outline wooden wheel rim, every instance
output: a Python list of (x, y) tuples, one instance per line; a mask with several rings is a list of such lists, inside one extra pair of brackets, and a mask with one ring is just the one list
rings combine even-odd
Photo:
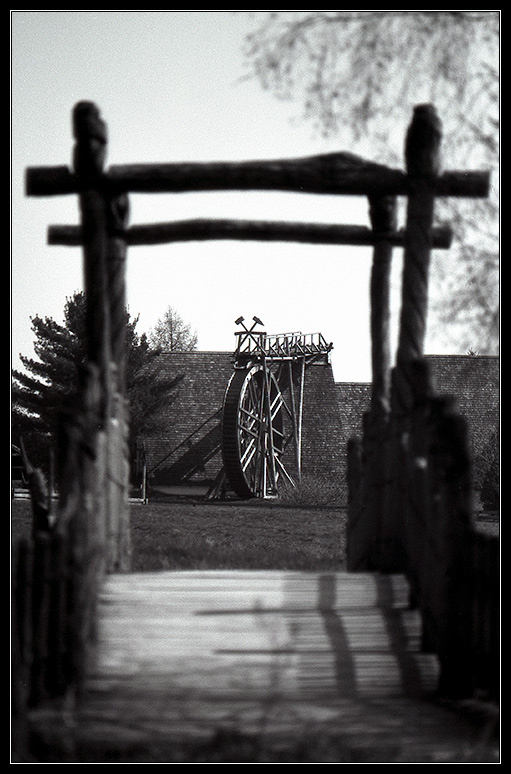
[(222, 434), (224, 465), (227, 476), (234, 491), (241, 497), (265, 496), (275, 494), (278, 477), (278, 462), (283, 450), (283, 425), (282, 396), (277, 382), (273, 374), (267, 372), (260, 363), (247, 369), (235, 371), (228, 386), (224, 403), (223, 430)]

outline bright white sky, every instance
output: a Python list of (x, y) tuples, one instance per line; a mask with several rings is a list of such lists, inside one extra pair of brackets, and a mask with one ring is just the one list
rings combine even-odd
[[(30, 318), (37, 314), (61, 321), (66, 298), (82, 288), (81, 249), (46, 245), (49, 225), (78, 224), (77, 197), (28, 198), (23, 194), (26, 167), (71, 164), (72, 144), (71, 113), (78, 100), (94, 100), (109, 128), (108, 164), (160, 162), (262, 159), (303, 156), (335, 150), (361, 151), (314, 139), (310, 127), (290, 121), (296, 107), (280, 103), (254, 82), (240, 81), (242, 62), (241, 46), (247, 25), (244, 15), (225, 11), (206, 12), (12, 11), (12, 256), (11, 260), (12, 326), (12, 365), (19, 368), (18, 353), (34, 356)], [(130, 315), (140, 315), (137, 332), (148, 331), (171, 305), (198, 333), (199, 349), (231, 351), (234, 347), (235, 318), (259, 316), (270, 334), (301, 329), (304, 333), (320, 332), (334, 344), (332, 359), (336, 381), (370, 381), (369, 278), (371, 255), (370, 249), (226, 241), (129, 248), (127, 294)], [(366, 200), (276, 193), (213, 193), (203, 194), (131, 196), (131, 225), (196, 217), (230, 217), (368, 224)]]

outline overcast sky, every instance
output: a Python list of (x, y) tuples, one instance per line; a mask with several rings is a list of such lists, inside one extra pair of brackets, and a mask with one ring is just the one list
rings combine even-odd
[[(216, 12), (11, 11), (12, 211), (11, 294), (12, 366), (19, 367), (18, 354), (34, 355), (30, 318), (37, 314), (61, 321), (66, 298), (83, 287), (81, 249), (46, 245), (49, 225), (78, 224), (77, 197), (28, 198), (23, 194), (26, 167), (71, 164), (72, 145), (71, 116), (74, 105), (81, 100), (95, 101), (108, 127), (108, 164), (289, 158), (336, 150), (352, 150), (313, 137), (311, 127), (291, 121), (297, 107), (278, 102), (256, 83), (243, 80), (241, 44), (248, 24), (243, 13)], [(198, 349), (230, 351), (234, 348), (235, 318), (259, 316), (270, 334), (286, 331), (320, 332), (334, 344), (332, 359), (336, 381), (370, 381), (369, 302), (370, 249), (225, 241), (129, 248), (126, 296), (131, 316), (140, 316), (137, 332), (148, 331), (171, 305), (198, 333)], [(213, 193), (201, 194), (131, 196), (130, 225), (196, 217), (230, 217), (368, 224), (366, 200), (278, 193)], [(397, 272), (400, 251), (395, 251)]]

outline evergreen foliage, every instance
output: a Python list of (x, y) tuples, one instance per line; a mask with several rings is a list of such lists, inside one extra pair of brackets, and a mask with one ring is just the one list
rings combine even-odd
[[(22, 439), (31, 461), (44, 469), (48, 467), (49, 449), (54, 443), (60, 418), (65, 411), (71, 410), (79, 387), (80, 370), (85, 363), (85, 297), (83, 292), (78, 292), (66, 300), (63, 324), (59, 323), (49, 317), (34, 316), (31, 320), (35, 337), (34, 346), (35, 358), (19, 355), (25, 371), (12, 370), (12, 442), (17, 445)], [(129, 407), (130, 429), (130, 449), (133, 456), (139, 438), (157, 426), (160, 412), (173, 398), (173, 389), (181, 378), (166, 379), (159, 375), (158, 362), (160, 349), (150, 345), (145, 333), (139, 335), (136, 330), (138, 318), (132, 318), (126, 311), (126, 393)]]

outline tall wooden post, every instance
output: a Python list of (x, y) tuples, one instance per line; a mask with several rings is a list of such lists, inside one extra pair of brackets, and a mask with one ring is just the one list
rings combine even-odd
[[(391, 274), (393, 247), (389, 240), (376, 243), (373, 249), (373, 259), (370, 284), (372, 380), (371, 408), (365, 424), (366, 435), (363, 452), (367, 469), (366, 478), (367, 493), (366, 498), (366, 509), (368, 525), (372, 533), (371, 549), (368, 558), (368, 569), (378, 569), (379, 561), (382, 517), (382, 504), (386, 485), (388, 429), (391, 395), (390, 297), (391, 289)], [(378, 234), (393, 233), (397, 227), (397, 202), (394, 196), (370, 198), (370, 215), (373, 232)]]
[(435, 180), (439, 172), (440, 160), (441, 125), (433, 105), (420, 105), (415, 108), (413, 118), (407, 134), (405, 152), (408, 180), (408, 197), (403, 276), (402, 301), (397, 359), (398, 366), (405, 369), (406, 365), (423, 356), (427, 317), (429, 270), (432, 241), (435, 188)]
[(407, 214), (402, 282), (402, 301), (396, 366), (392, 372), (390, 429), (386, 494), (383, 513), (380, 547), (380, 569), (392, 572), (404, 572), (407, 564), (403, 541), (406, 523), (406, 506), (409, 425), (413, 403), (413, 364), (423, 357), (426, 329), (430, 256), (432, 247), (435, 186), (440, 164), (441, 125), (433, 105), (419, 105), (414, 110), (413, 118), (407, 133), (405, 151), (408, 182)]
[[(393, 247), (390, 241), (378, 241), (374, 246), (370, 286), (371, 316), (370, 320), (371, 338), (372, 380), (371, 407), (373, 412), (379, 415), (388, 416), (390, 408), (390, 279)], [(370, 197), (370, 215), (373, 232), (379, 235), (395, 233), (397, 227), (397, 203), (394, 196)]]
[[(369, 198), (371, 223), (374, 235), (379, 237), (374, 243), (370, 287), (370, 313), (371, 335), (372, 379), (371, 408), (364, 416), (364, 429), (359, 451), (360, 478), (356, 504), (351, 505), (347, 545), (347, 566), (350, 571), (377, 569), (381, 518), (381, 506), (385, 483), (385, 446), (390, 405), (390, 283), (392, 252), (391, 234), (395, 233), (397, 225), (397, 205), (395, 196), (375, 196)], [(354, 464), (353, 452), (357, 442), (353, 440), (350, 464)], [(390, 236), (388, 241), (379, 238), (387, 234)]]
[(107, 426), (107, 487), (108, 515), (107, 538), (107, 571), (129, 571), (131, 562), (131, 542), (128, 500), (129, 484), (128, 406), (125, 393), (126, 385), (125, 363), (126, 359), (126, 326), (127, 320), (125, 279), (127, 250), (125, 234), (129, 215), (129, 203), (126, 193), (111, 197), (107, 201), (107, 225), (108, 229), (107, 252), (107, 294), (109, 325), (110, 375), (109, 384), (111, 392), (110, 408)]
[(94, 467), (90, 481), (93, 492), (84, 492), (84, 499), (93, 503), (93, 518), (96, 531), (95, 540), (102, 548), (104, 567), (107, 572), (128, 569), (130, 549), (127, 495), (128, 488), (127, 413), (125, 394), (125, 335), (126, 323), (125, 278), (126, 247), (125, 234), (128, 212), (127, 197), (123, 194), (110, 195), (104, 185), (104, 166), (108, 132), (96, 106), (89, 102), (80, 102), (75, 106), (73, 121), (75, 141), (74, 164), (79, 183), (79, 193), (86, 307), (87, 360), (89, 372), (97, 372), (99, 381), (98, 425), (93, 429)]
[(106, 275), (107, 225), (105, 204), (100, 187), (106, 148), (106, 128), (93, 103), (83, 102), (77, 104), (73, 113), (74, 165), (78, 186), (82, 233), (84, 286), (86, 303), (85, 319), (86, 331), (86, 362), (80, 374), (79, 390), (75, 402), (62, 417), (58, 447), (59, 461), (59, 488), (60, 494), (57, 530), (69, 539), (70, 567), (69, 619), (70, 667), (69, 681), (78, 695), (82, 691), (86, 677), (95, 658), (96, 640), (96, 609), (99, 586), (106, 567), (106, 534), (107, 508), (105, 492), (106, 427), (109, 409), (109, 372), (110, 350)]
[[(73, 115), (73, 126), (75, 142), (73, 163), (80, 187), (79, 196), (83, 253), (83, 268), (86, 305), (86, 325), (87, 359), (89, 363), (97, 366), (102, 376), (105, 401), (109, 391), (107, 384), (110, 356), (109, 313), (107, 295), (107, 276), (106, 272), (108, 231), (106, 203), (100, 188), (106, 154), (107, 134), (106, 127), (95, 105), (89, 102), (80, 102), (75, 107)], [(106, 416), (106, 402), (103, 408)]]

